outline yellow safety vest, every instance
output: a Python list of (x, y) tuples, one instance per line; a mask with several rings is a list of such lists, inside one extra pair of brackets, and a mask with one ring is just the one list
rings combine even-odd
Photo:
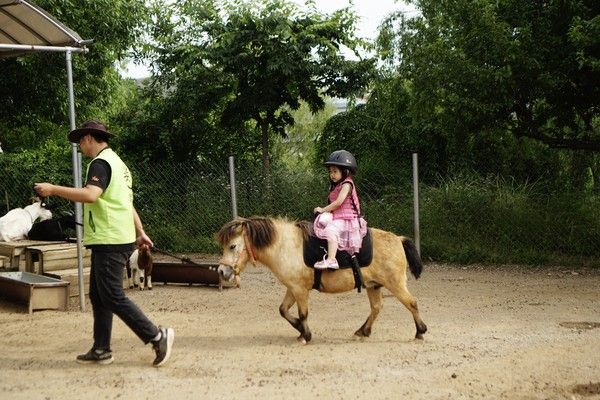
[[(84, 203), (84, 245), (102, 245), (125, 244), (133, 243), (136, 239), (133, 215), (133, 203), (132, 176), (127, 166), (113, 150), (105, 147), (92, 162), (97, 159), (104, 159), (111, 167), (111, 178), (107, 187), (95, 203)], [(87, 168), (86, 177), (89, 172), (90, 163)]]

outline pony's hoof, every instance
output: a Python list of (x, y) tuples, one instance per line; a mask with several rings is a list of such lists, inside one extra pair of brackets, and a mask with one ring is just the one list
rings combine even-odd
[(359, 342), (365, 341), (366, 337), (357, 333), (355, 333), (352, 338), (353, 338), (354, 341), (361, 341)]
[(302, 336), (299, 336), (297, 339), (298, 343), (302, 345), (306, 345), (307, 343), (306, 339)]
[(424, 338), (423, 339), (423, 335), (422, 333), (418, 333), (415, 335), (415, 339), (418, 340), (423, 340)]
[(354, 334), (355, 336), (362, 337), (369, 337), (371, 333), (371, 329), (369, 328), (361, 327), (361, 328), (357, 330)]

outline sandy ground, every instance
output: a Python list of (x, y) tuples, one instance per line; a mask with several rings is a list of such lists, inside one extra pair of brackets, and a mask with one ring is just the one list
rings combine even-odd
[(164, 368), (152, 368), (153, 353), (119, 319), (115, 320), (113, 332), (114, 363), (107, 366), (76, 364), (75, 356), (90, 349), (92, 318), (89, 302), (85, 312), (79, 311), (79, 298), (72, 298), (71, 311), (38, 311), (29, 316), (24, 307), (0, 299), (0, 399), (300, 399), (600, 399), (600, 270), (584, 269), (505, 267), (463, 267), (428, 264), (420, 280), (409, 279), (409, 289), (418, 299), (421, 315), (430, 328), (423, 341), (414, 340), (415, 328), (409, 312), (388, 292), (384, 292), (384, 307), (369, 339), (356, 341), (352, 334), (365, 320), (370, 310), (365, 292), (328, 295), (312, 291), (309, 321), (314, 340), (305, 346), (296, 343), (296, 332), (277, 312), (284, 290), (266, 268), (249, 268), (242, 276), (242, 289), (229, 288), (220, 293), (215, 287), (155, 284), (154, 291), (129, 291), (130, 297), (157, 323), (175, 327), (176, 339), (171, 361)]

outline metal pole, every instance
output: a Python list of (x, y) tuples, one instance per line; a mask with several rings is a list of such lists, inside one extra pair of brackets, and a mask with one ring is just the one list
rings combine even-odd
[[(56, 46), (25, 45), (15, 44), (0, 44), (0, 49), (7, 50), (25, 51), (38, 52), (42, 51), (45, 52), (77, 52), (86, 53), (90, 51), (85, 47)], [(94, 40), (86, 40), (81, 43), (88, 44), (92, 44)]]
[(229, 160), (229, 170), (230, 180), (231, 194), (232, 208), (232, 212), (233, 218), (238, 218), (237, 204), (237, 200), (236, 189), (234, 157), (230, 155)]
[(413, 178), (413, 195), (414, 229), (414, 234), (415, 244), (419, 254), (421, 254), (420, 243), (420, 232), (419, 209), (419, 195), (418, 172), (418, 156), (417, 152), (412, 154)]
[[(83, 235), (82, 226), (82, 204), (75, 201), (75, 213), (77, 245), (78, 269), (79, 298), (80, 300), (80, 310), (85, 312), (85, 294), (83, 270), (83, 254), (82, 239)], [(75, 121), (75, 114), (72, 69), (72, 54), (69, 49), (66, 53), (69, 107), (70, 130), (74, 130), (76, 126)], [(71, 143), (71, 147), (73, 170), (73, 175), (74, 187), (78, 188), (82, 188), (81, 167), (81, 156), (75, 143)]]

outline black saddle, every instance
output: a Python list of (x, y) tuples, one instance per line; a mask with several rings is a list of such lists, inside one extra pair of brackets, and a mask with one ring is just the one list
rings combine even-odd
[[(307, 240), (304, 241), (303, 250), (304, 263), (309, 267), (314, 268), (314, 264), (319, 261), (323, 260), (327, 247), (327, 241), (314, 236), (311, 224), (310, 229), (310, 234)], [(373, 254), (372, 247), (371, 230), (367, 228), (367, 233), (363, 239), (360, 251), (356, 256), (360, 267), (366, 267), (372, 262)], [(348, 268), (352, 268), (352, 255), (345, 251), (337, 251), (336, 256), (340, 269)]]

